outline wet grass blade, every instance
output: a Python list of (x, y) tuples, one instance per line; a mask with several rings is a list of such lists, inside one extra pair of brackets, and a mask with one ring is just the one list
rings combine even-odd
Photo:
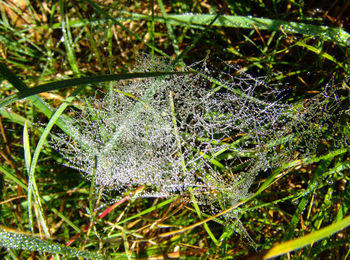
[[(170, 39), (175, 52), (177, 56), (180, 55), (180, 52), (177, 39), (171, 24), (167, 22), (167, 14), (162, 0), (158, 0), (158, 3), (165, 21), (166, 26), (168, 31), (169, 39)], [(154, 22), (154, 18), (153, 16), (153, 20)]]
[[(337, 42), (342, 45), (346, 46), (350, 46), (350, 34), (341, 28), (335, 28), (304, 23), (293, 22), (287, 21), (263, 18), (257, 18), (242, 16), (220, 15), (216, 21), (212, 24), (213, 26), (224, 27), (242, 28), (253, 29), (264, 30), (279, 31), (286, 34), (300, 34), (317, 37)], [(215, 17), (215, 15), (199, 14), (168, 14), (166, 18), (166, 22), (175, 25), (189, 27), (202, 28), (202, 26), (209, 24)], [(150, 16), (139, 14), (124, 12), (125, 14), (130, 15), (131, 19), (140, 19), (151, 20)], [(154, 17), (155, 20), (159, 22), (165, 22), (165, 17)]]
[(0, 246), (10, 249), (45, 252), (53, 254), (60, 254), (66, 257), (72, 258), (81, 257), (87, 259), (107, 259), (103, 257), (103, 256), (93, 252), (84, 251), (69, 247), (47, 240), (40, 239), (39, 237), (19, 232), (15, 230), (5, 230), (0, 227)]
[(60, 13), (62, 21), (61, 27), (63, 35), (63, 40), (67, 54), (69, 63), (74, 73), (74, 74), (79, 76), (81, 74), (78, 67), (73, 48), (71, 47), (75, 46), (73, 44), (72, 37), (69, 26), (67, 13), (65, 11), (65, 1), (61, 0), (59, 1), (60, 9)]
[(27, 193), (28, 211), (29, 225), (32, 232), (34, 231), (33, 222), (33, 216), (32, 209), (33, 205), (32, 200), (32, 181), (30, 175), (31, 156), (30, 149), (29, 138), (27, 124), (24, 124), (23, 133), (23, 141), (24, 155), (25, 167), (28, 174), (28, 186)]
[[(29, 222), (32, 233), (34, 230), (33, 223), (32, 208), (33, 204), (32, 203), (32, 199), (34, 196), (34, 200), (37, 206), (38, 211), (38, 215), (40, 223), (45, 234), (48, 238), (50, 236), (47, 225), (45, 219), (43, 210), (39, 193), (36, 183), (34, 172), (35, 171), (38, 155), (38, 148), (40, 141), (35, 151), (32, 160), (31, 157), (29, 140), (28, 129), (25, 123), (23, 133), (23, 144), (24, 150), (25, 164), (28, 175), (28, 187), (27, 194), (28, 210)], [(40, 148), (41, 150), (41, 145)]]

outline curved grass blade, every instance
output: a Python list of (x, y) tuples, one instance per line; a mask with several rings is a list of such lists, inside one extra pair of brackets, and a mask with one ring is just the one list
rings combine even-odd
[[(33, 157), (29, 167), (28, 168), (29, 181), (28, 188), (29, 186), (28, 193), (28, 208), (29, 216), (31, 216), (31, 197), (33, 193), (34, 197), (39, 209), (39, 214), (40, 222), (42, 225), (45, 232), (46, 236), (50, 235), (46, 226), (46, 225), (39, 195), (35, 179), (35, 171), (38, 159), (42, 148), (54, 124), (55, 124), (59, 117), (70, 103), (75, 96), (81, 91), (82, 87), (79, 87), (73, 91), (72, 95), (68, 98), (67, 98), (66, 102), (62, 103), (55, 113), (54, 113), (49, 122), (46, 126), (39, 140), (33, 155)], [(26, 124), (25, 127), (26, 130)]]
[[(12, 71), (8, 69), (6, 65), (2, 63), (0, 63), (0, 75), (2, 76), (10, 82), (14, 87), (20, 91), (23, 91), (29, 89), (27, 85), (16, 76)], [(36, 107), (44, 114), (49, 118), (51, 117), (53, 113), (53, 109), (47, 104), (39, 97), (35, 96), (37, 97), (28, 97), (28, 98), (33, 104)], [(0, 108), (4, 106), (9, 104), (17, 99), (15, 95), (8, 97), (1, 101), (0, 102)], [(64, 122), (60, 119), (58, 119), (56, 123), (65, 133), (69, 134), (67, 130)]]
[(24, 90), (28, 89), (28, 86), (21, 80), (10, 70), (7, 67), (7, 66), (2, 63), (0, 63), (0, 75), (1, 75), (11, 83), (16, 88), (21, 91)]
[(337, 61), (337, 59), (331, 55), (321, 49), (319, 49), (313, 46), (309, 45), (302, 41), (299, 41), (295, 43), (295, 45), (303, 47), (312, 52), (313, 52), (318, 55), (327, 60), (331, 61), (339, 66), (339, 67), (344, 68), (344, 66), (341, 62)]
[(44, 92), (65, 88), (82, 85), (105, 82), (109, 81), (118, 80), (123, 80), (139, 78), (157, 77), (162, 76), (173, 75), (192, 74), (195, 72), (145, 72), (143, 73), (138, 72), (134, 73), (127, 73), (104, 75), (99, 75), (95, 76), (87, 77), (76, 78), (58, 81), (41, 85), (31, 88), (23, 89), (18, 93), (7, 98), (11, 98), (5, 102), (0, 102), (0, 108), (16, 100), (25, 98)]
[(319, 240), (324, 239), (344, 229), (350, 225), (350, 216), (348, 216), (343, 219), (328, 226), (319, 230), (304, 236), (275, 246), (271, 249), (264, 255), (263, 259), (268, 259), (279, 256), (298, 249), (302, 248)]
[(86, 77), (76, 78), (58, 81), (41, 85), (36, 87), (27, 89), (18, 93), (17, 95), (18, 99), (22, 99), (33, 95), (54, 90), (71, 87), (75, 86), (91, 84), (104, 82), (118, 80), (123, 80), (139, 78), (157, 77), (161, 76), (174, 75), (190, 74), (194, 72), (145, 72), (143, 73), (139, 72), (134, 73), (126, 73), (105, 75), (101, 75)]
[(33, 185), (33, 181), (30, 175), (31, 158), (29, 140), (27, 124), (24, 124), (23, 133), (23, 143), (24, 153), (25, 167), (28, 174), (28, 187), (27, 191), (28, 195), (27, 197), (28, 205), (28, 211), (29, 225), (32, 232), (34, 231), (33, 222), (33, 218), (32, 209), (33, 205), (32, 203)]
[(41, 225), (46, 236), (50, 236), (46, 222), (44, 216), (39, 193), (38, 191), (34, 174), (34, 170), (36, 166), (37, 159), (36, 155), (37, 151), (37, 148), (33, 156), (33, 160), (31, 159), (29, 139), (28, 132), (27, 124), (25, 123), (23, 133), (23, 142), (25, 162), (26, 170), (28, 174), (28, 188), (27, 193), (28, 209), (29, 223), (32, 233), (34, 230), (33, 224), (32, 207), (32, 195), (33, 197), (38, 209), (39, 219)]

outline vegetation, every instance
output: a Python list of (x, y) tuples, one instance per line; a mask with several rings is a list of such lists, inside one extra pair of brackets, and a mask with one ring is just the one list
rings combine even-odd
[(346, 259), (350, 254), (348, 229), (350, 224), (349, 155), (349, 55), (350, 39), (348, 18), (344, 15), (350, 7), (338, 1), (330, 7), (297, 1), (183, 1), (141, 3), (85, 0), (77, 1), (1, 1), (0, 42), (0, 99), (1, 160), (0, 171), (1, 197), (0, 256), (5, 259), (85, 258), (90, 259), (176, 258), (235, 259), (248, 256), (266, 259), (278, 256), (282, 258)]

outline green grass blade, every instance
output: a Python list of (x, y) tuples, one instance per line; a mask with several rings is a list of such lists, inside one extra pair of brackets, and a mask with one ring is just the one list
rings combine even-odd
[[(94, 55), (95, 55), (98, 66), (101, 68), (101, 74), (105, 74), (105, 70), (103, 62), (102, 57), (99, 51), (97, 42), (96, 42), (92, 33), (89, 27), (92, 27), (88, 23), (86, 27), (84, 27), (84, 31), (89, 42)], [(76, 4), (78, 15), (82, 20), (82, 18), (83, 16), (79, 10), (79, 8)], [(71, 27), (70, 24), (69, 20), (68, 19), (67, 27)], [(109, 34), (111, 30), (108, 30), (108, 32)]]
[(16, 95), (12, 95), (12, 96), (7, 97), (1, 100), (3, 101), (0, 101), (0, 109), (2, 109), (4, 107), (9, 105), (17, 100), (17, 99)]
[[(32, 197), (34, 197), (34, 200), (37, 206), (38, 212), (38, 217), (42, 228), (44, 232), (47, 237), (50, 237), (49, 230), (46, 223), (44, 214), (38, 189), (36, 183), (35, 177), (33, 172), (32, 174), (30, 171), (28, 179), (28, 193), (27, 191), (28, 197), (28, 209), (29, 217), (32, 218), (32, 211), (31, 213), (32, 207)], [(30, 222), (32, 233), (33, 231), (32, 222), (31, 224)]]
[(82, 230), (67, 218), (61, 213), (54, 208), (50, 209), (63, 220), (70, 226), (79, 234), (83, 233), (82, 232)]
[(139, 78), (156, 77), (162, 76), (173, 75), (190, 74), (195, 72), (138, 72), (134, 73), (126, 73), (106, 75), (99, 75), (95, 76), (87, 77), (76, 78), (58, 81), (37, 86), (38, 87), (29, 88), (25, 89), (14, 95), (10, 96), (12, 100), (6, 100), (5, 102), (1, 101), (0, 104), (0, 108), (4, 106), (9, 104), (9, 101), (12, 102), (16, 100), (26, 98), (37, 94), (54, 90), (76, 86), (110, 81), (117, 80), (123, 80)]
[(31, 163), (31, 159), (30, 146), (29, 141), (28, 128), (26, 123), (24, 124), (23, 137), (23, 141), (24, 153), (24, 157), (26, 170), (29, 174), (29, 171)]
[(340, 67), (342, 68), (344, 67), (343, 64), (337, 61), (336, 58), (335, 58), (329, 54), (313, 46), (309, 45), (302, 41), (299, 41), (295, 43), (295, 45), (303, 47), (316, 54), (324, 58), (325, 59), (329, 60), (336, 64)]
[[(26, 84), (17, 77), (12, 71), (7, 68), (7, 66), (2, 63), (0, 63), (0, 75), (2, 76), (10, 82), (14, 87), (20, 91), (24, 91), (28, 89), (29, 89)], [(53, 109), (39, 97), (35, 96), (36, 97), (28, 97), (28, 98), (33, 104), (36, 107), (49, 118), (51, 117), (53, 113)], [(13, 95), (0, 102), (0, 109), (4, 106), (9, 104), (8, 101), (12, 102), (18, 99), (17, 97)], [(62, 120), (59, 119), (56, 124), (65, 132), (68, 133), (66, 128), (65, 125)]]
[[(178, 44), (174, 31), (170, 23), (167, 22), (167, 14), (162, 0), (158, 0), (158, 3), (165, 21), (166, 26), (168, 31), (168, 35), (174, 49), (175, 54), (178, 56), (180, 55), (180, 51), (178, 45)], [(153, 20), (154, 22), (154, 18), (153, 16)]]
[(21, 90), (25, 90), (28, 89), (27, 85), (14, 74), (11, 70), (7, 68), (7, 66), (2, 63), (0, 63), (0, 75), (1, 75), (6, 79), (16, 88), (21, 91)]
[[(239, 16), (221, 15), (213, 24), (212, 26), (241, 28), (254, 29), (254, 24), (257, 29), (262, 30), (280, 31), (289, 34), (300, 34), (317, 37), (321, 37), (326, 40), (330, 40), (335, 41), (344, 46), (350, 46), (350, 34), (341, 28), (335, 28), (310, 24), (263, 18), (254, 18), (243, 16)], [(200, 15), (190, 14), (168, 14), (166, 18), (168, 23), (175, 25), (188, 27), (203, 28), (200, 26), (209, 24), (216, 15), (198, 14)], [(131, 19), (140, 19), (151, 20), (150, 16), (146, 15), (124, 12), (125, 14), (130, 15)], [(154, 17), (154, 20), (165, 23), (165, 18), (163, 17)]]
[(348, 216), (343, 219), (328, 226), (319, 230), (304, 236), (275, 246), (267, 252), (263, 259), (268, 259), (282, 255), (292, 251), (294, 251), (309, 245), (315, 242), (328, 237), (335, 233), (339, 232), (349, 226), (350, 226), (350, 216)]
[(0, 115), (12, 122), (20, 125), (24, 127), (24, 124), (30, 125), (31, 123), (31, 121), (16, 113), (10, 109), (8, 109), (0, 108)]
[(61, 27), (63, 35), (63, 40), (67, 54), (68, 58), (68, 61), (75, 75), (79, 75), (81, 74), (79, 70), (73, 49), (73, 44), (72, 37), (71, 35), (69, 26), (67, 13), (65, 11), (65, 1), (61, 0), (59, 2), (61, 19), (62, 21), (62, 25)]
[(341, 204), (337, 214), (336, 217), (336, 221), (338, 221), (345, 217), (345, 216), (349, 210), (350, 206), (350, 185), (347, 185), (345, 190), (344, 193), (344, 203)]
[(159, 209), (173, 202), (173, 201), (178, 198), (177, 197), (171, 198), (159, 203), (159, 204), (156, 205), (148, 208), (139, 213), (135, 214), (132, 216), (117, 223), (116, 224), (120, 225), (124, 223), (128, 222), (134, 219), (149, 213), (157, 209)]
[(30, 149), (29, 138), (27, 124), (24, 124), (23, 133), (23, 139), (24, 155), (25, 165), (28, 176), (28, 186), (27, 193), (28, 211), (29, 225), (32, 232), (34, 232), (33, 222), (33, 218), (32, 207), (33, 207), (32, 200), (32, 183), (30, 175), (31, 158)]
[(23, 183), (20, 179), (16, 177), (16, 174), (12, 174), (10, 171), (5, 168), (5, 166), (0, 165), (0, 172), (1, 172), (9, 179), (10, 179), (20, 186), (24, 189), (27, 190), (27, 188), (26, 184)]
[[(318, 37), (322, 37), (326, 40), (334, 40), (342, 45), (349, 46), (350, 44), (350, 34), (341, 28), (334, 28), (326, 26), (315, 25), (306, 23), (291, 22), (287, 21), (264, 18), (255, 18), (244, 16), (238, 16), (222, 15), (213, 25), (215, 26), (241, 28), (254, 29), (253, 23), (259, 31), (260, 30), (280, 31), (289, 34), (300, 34)], [(208, 24), (208, 21), (214, 17), (214, 15), (201, 14), (197, 15), (193, 14), (167, 14), (166, 17), (154, 16), (154, 21), (172, 25), (204, 29), (203, 25)], [(111, 21), (115, 24), (121, 24), (122, 21), (133, 20), (152, 20), (152, 16), (124, 11), (122, 13), (127, 16), (125, 17), (113, 18), (105, 14), (106, 18), (100, 19), (82, 19), (73, 21), (69, 21), (69, 26), (74, 27), (80, 27), (88, 25), (96, 26), (107, 23)], [(62, 27), (62, 23), (54, 23), (51, 28), (58, 28)], [(45, 25), (38, 28), (47, 28)], [(147, 46), (151, 48), (153, 46)]]
[(13, 232), (1, 229), (0, 230), (0, 246), (4, 247), (4, 248), (21, 250), (34, 251), (44, 252), (54, 254), (60, 254), (68, 258), (72, 258), (81, 257), (87, 259), (107, 259), (103, 257), (103, 256), (93, 252), (79, 250), (75, 248), (69, 247), (53, 242), (49, 240), (45, 240), (41, 239), (36, 236), (23, 233)]
[(154, 57), (155, 41), (155, 29), (154, 12), (154, 0), (151, 0), (151, 13), (152, 11), (151, 18), (152, 16), (151, 23), (151, 43), (152, 47), (151, 51), (151, 55), (152, 59)]
[(26, 98), (26, 97), (44, 92), (75, 86), (91, 84), (104, 82), (118, 80), (123, 80), (139, 78), (157, 77), (162, 76), (173, 75), (190, 74), (190, 72), (137, 72), (133, 73), (125, 73), (106, 75), (101, 75), (86, 77), (77, 78), (64, 80), (45, 84), (32, 88), (26, 90), (18, 93), (18, 99)]

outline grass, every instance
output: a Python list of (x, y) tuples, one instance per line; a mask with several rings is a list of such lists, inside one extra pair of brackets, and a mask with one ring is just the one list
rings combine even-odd
[[(1, 0), (0, 41), (0, 77), (2, 81), (0, 91), (0, 171), (1, 197), (0, 256), (5, 259), (40, 259), (76, 257), (87, 258), (172, 258), (235, 259), (248, 256), (268, 258), (281, 255), (282, 259), (295, 258), (345, 259), (350, 255), (348, 228), (350, 224), (348, 210), (350, 206), (348, 141), (350, 136), (349, 123), (349, 51), (350, 26), (346, 16), (337, 11), (347, 7), (338, 2), (329, 10), (307, 5), (302, 1), (235, 1), (231, 4), (214, 2), (174, 1), (170, 4), (160, 0), (147, 3), (105, 3), (101, 1), (62, 1), (34, 3), (29, 0), (21, 10)], [(133, 74), (129, 71), (135, 66), (137, 54), (142, 52), (167, 57), (173, 61), (172, 65), (181, 68), (205, 58), (214, 78), (222, 73), (236, 73), (227, 63), (255, 77), (262, 77), (277, 89), (284, 90), (284, 99), (295, 107), (311, 102), (315, 95), (327, 88), (337, 87), (337, 97), (331, 97), (341, 104), (340, 114), (334, 115), (322, 137), (315, 136), (313, 141), (319, 148), (303, 158), (295, 154), (295, 158), (258, 174), (249, 190), (249, 194), (236, 204), (215, 213), (185, 199), (191, 192), (170, 198), (137, 198), (133, 195), (143, 189), (130, 189), (129, 194), (118, 194), (114, 191), (103, 194), (74, 170), (63, 166), (63, 159), (46, 144), (50, 134), (58, 128), (70, 134), (61, 118), (70, 119), (69, 105), (79, 106), (83, 98), (95, 95), (96, 89), (107, 90), (114, 84), (114, 80), (151, 76), (163, 76), (157, 72)], [(214, 157), (208, 158), (220, 173), (226, 159), (235, 155), (220, 150)], [(222, 217), (228, 211), (238, 215), (239, 219), (227, 225)], [(281, 154), (285, 149), (283, 141), (279, 147)]]

